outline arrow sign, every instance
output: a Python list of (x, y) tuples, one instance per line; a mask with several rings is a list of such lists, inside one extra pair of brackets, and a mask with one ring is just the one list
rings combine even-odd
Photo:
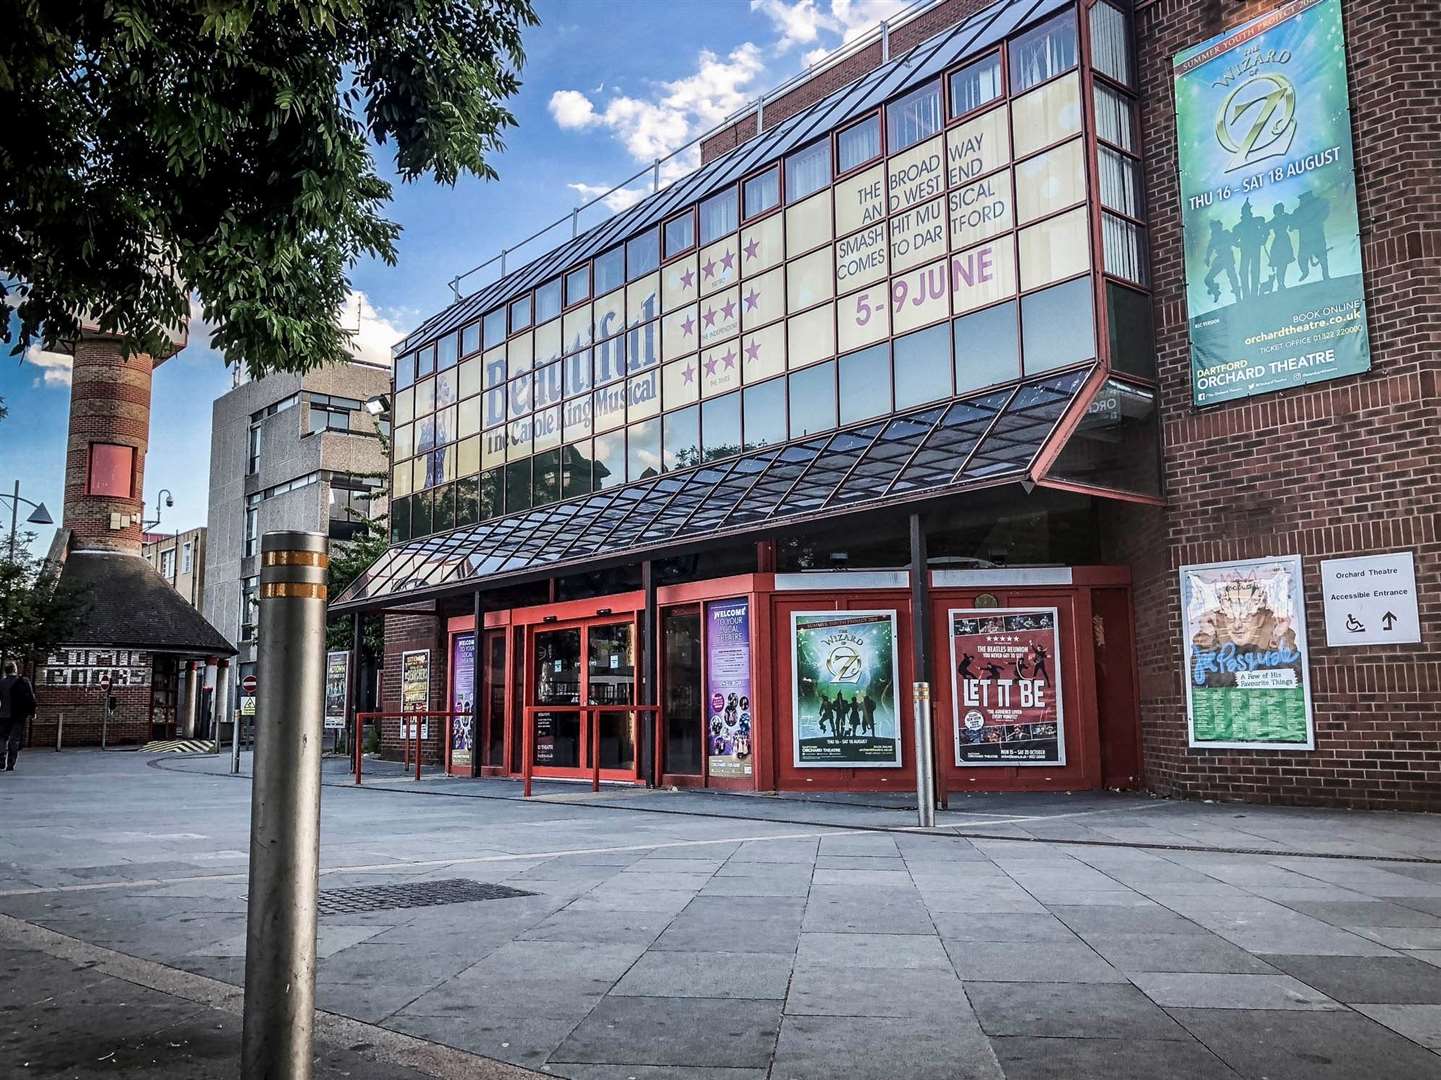
[(1388, 610), (1382, 617), (1383, 625), (1383, 630), (1389, 631), (1392, 629), (1397, 617), (1394, 613)]

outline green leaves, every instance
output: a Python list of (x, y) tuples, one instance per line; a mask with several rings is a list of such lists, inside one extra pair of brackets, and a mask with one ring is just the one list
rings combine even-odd
[(537, 22), (530, 0), (12, 0), (0, 32), (0, 222), (0, 297), (19, 297), (14, 323), (0, 324), (0, 339), (19, 353), (31, 343), (72, 339), (82, 310), (141, 352), (163, 350), (166, 328), (184, 326), (191, 290), (199, 294), (218, 346), (257, 375), (278, 370), (297, 372), (341, 360), (349, 353), (339, 311), (349, 290), (348, 269), (367, 254), (394, 263), (398, 227), (383, 216), (392, 190), (376, 173), (371, 147), (388, 144), (404, 181), (427, 175), (451, 184), (464, 172), (493, 178), (488, 157), (503, 146), (502, 133), (515, 122), (503, 101), (520, 87), (521, 31)]

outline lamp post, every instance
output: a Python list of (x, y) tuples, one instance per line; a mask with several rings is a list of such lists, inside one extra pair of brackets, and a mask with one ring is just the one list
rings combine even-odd
[(7, 499), (11, 500), (11, 521), (8, 540), (9, 558), (11, 562), (15, 561), (18, 523), (18, 508), (22, 503), (33, 508), (32, 513), (25, 519), (28, 524), (47, 525), (55, 524), (43, 502), (37, 503), (20, 497), (20, 481), (16, 479), (12, 496), (0, 494), (0, 500)]

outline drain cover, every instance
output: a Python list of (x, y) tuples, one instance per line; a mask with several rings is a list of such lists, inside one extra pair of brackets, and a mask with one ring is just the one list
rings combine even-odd
[(530, 896), (536, 894), (501, 885), (464, 879), (446, 879), (434, 881), (415, 882), (322, 890), (318, 895), (317, 908), (320, 915), (348, 914)]

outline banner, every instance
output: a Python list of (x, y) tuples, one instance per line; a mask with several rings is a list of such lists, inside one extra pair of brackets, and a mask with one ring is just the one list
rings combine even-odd
[(792, 648), (794, 764), (798, 767), (898, 767), (902, 764), (896, 654), (896, 616), (894, 611), (844, 611), (792, 612)]
[(753, 713), (751, 690), (751, 658), (748, 602), (745, 598), (708, 602), (705, 629), (708, 775), (720, 778), (749, 778), (753, 773), (752, 751)]
[(324, 728), (328, 730), (342, 730), (346, 727), (348, 696), (348, 672), (350, 655), (347, 650), (327, 651), (325, 691)]
[[(401, 656), (401, 709), (405, 712), (424, 712), (429, 711), (430, 650), (415, 650), (403, 652)], [(402, 737), (414, 738), (415, 722), (411, 721), (402, 724)], [(429, 738), (429, 719), (423, 718), (421, 739)]]
[(951, 609), (949, 616), (955, 762), (958, 766), (1031, 765), (1065, 765), (1058, 609), (1054, 608)]
[(474, 740), (475, 662), (475, 633), (457, 634), (452, 641), (450, 711), (461, 714), (452, 718), (451, 739), (451, 765), (468, 768), (472, 765)]
[(1254, 749), (1314, 749), (1301, 560), (1298, 555), (1274, 558), (1180, 567), (1180, 581), (1190, 747)]
[(1207, 405), (1363, 372), (1370, 367), (1356, 198), (1345, 47), (1339, 0), (1292, 0), (1270, 13), (1175, 55), (1173, 62), (1194, 404)]

